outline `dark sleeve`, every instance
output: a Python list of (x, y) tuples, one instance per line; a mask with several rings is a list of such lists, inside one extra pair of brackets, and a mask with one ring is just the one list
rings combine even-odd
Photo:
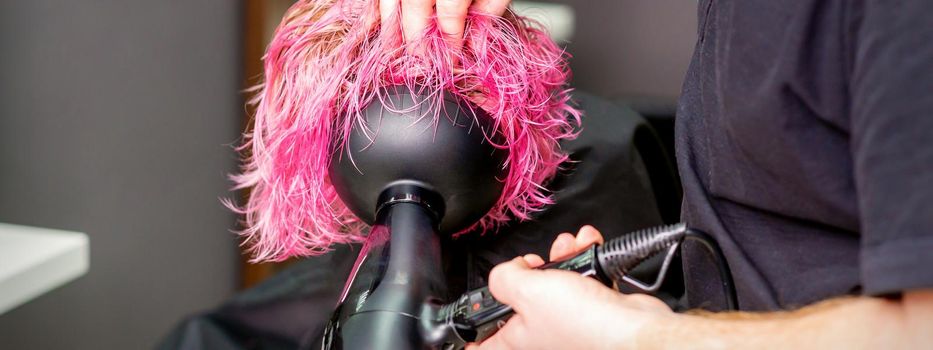
[(851, 130), (853, 159), (862, 230), (861, 276), (865, 293), (871, 295), (887, 294), (922, 288), (933, 288), (933, 19), (933, 0), (875, 1), (869, 0), (852, 14), (856, 21), (851, 70)]

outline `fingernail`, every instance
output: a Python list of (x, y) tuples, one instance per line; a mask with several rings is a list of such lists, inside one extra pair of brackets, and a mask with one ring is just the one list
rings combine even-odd
[(566, 248), (567, 246), (567, 242), (565, 239), (561, 239), (564, 237), (562, 236), (558, 238), (555, 243), (555, 247), (559, 249)]

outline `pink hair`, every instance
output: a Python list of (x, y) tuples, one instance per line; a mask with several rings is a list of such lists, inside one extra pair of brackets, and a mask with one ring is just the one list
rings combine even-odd
[(510, 151), (505, 166), (504, 191), (495, 206), (472, 228), (491, 229), (512, 217), (523, 220), (552, 202), (544, 185), (568, 156), (560, 151), (558, 141), (575, 137), (574, 127), (579, 124), (579, 112), (569, 105), (567, 55), (535, 24), (510, 12), (501, 18), (474, 12), (468, 13), (462, 49), (451, 47), (433, 20), (421, 39), (404, 45), (398, 13), (390, 17), (380, 30), (378, 0), (318, 0), (300, 1), (292, 6), (276, 31), (265, 56), (265, 78), (252, 102), (257, 104), (253, 127), (239, 148), (245, 155), (242, 173), (232, 176), (236, 189), (252, 188), (246, 207), (229, 206), (245, 216), (245, 228), (241, 233), (255, 261), (278, 261), (294, 256), (321, 255), (333, 245), (363, 241), (368, 228), (345, 207), (327, 178), (330, 161), (345, 145), (333, 141), (348, 135), (355, 124), (363, 125), (361, 111), (374, 99), (383, 100), (380, 87), (401, 84), (441, 99), (443, 91), (475, 102), (493, 117), (502, 140), (496, 146)]

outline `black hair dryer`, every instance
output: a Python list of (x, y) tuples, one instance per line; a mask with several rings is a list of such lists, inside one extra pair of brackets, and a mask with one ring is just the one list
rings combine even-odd
[[(469, 227), (487, 213), (500, 197), (503, 185), (497, 178), (501, 178), (507, 150), (495, 148), (487, 138), (493, 125), (491, 117), (482, 110), (447, 96), (436, 106), (432, 97), (411, 92), (407, 87), (387, 88), (383, 100), (374, 100), (364, 112), (367, 126), (358, 125), (346, 142), (345, 151), (334, 158), (330, 171), (330, 179), (343, 202), (362, 220), (373, 226), (340, 298), (338, 307), (324, 334), (323, 349), (417, 349), (453, 347), (446, 329), (431, 325), (448, 292), (441, 264), (439, 234), (450, 234)], [(440, 111), (438, 122), (433, 118), (436, 110)]]
[[(496, 148), (485, 138), (494, 122), (483, 111), (446, 97), (440, 106), (428, 106), (434, 99), (400, 88), (390, 88), (385, 99), (371, 104), (365, 112), (368, 128), (358, 127), (347, 141), (346, 153), (335, 159), (330, 170), (331, 181), (341, 198), (352, 211), (372, 227), (339, 300), (339, 305), (325, 331), (322, 342), (323, 349), (377, 350), (382, 349), (460, 349), (468, 342), (480, 341), (492, 335), (513, 313), (510, 307), (495, 300), (486, 288), (469, 291), (446, 304), (449, 293), (441, 266), (439, 234), (450, 234), (469, 227), (489, 211), (501, 194), (503, 184), (496, 179), (502, 175), (506, 152)], [(710, 236), (681, 224), (648, 228), (627, 234), (588, 249), (574, 257), (539, 267), (574, 271), (594, 278), (608, 286), (625, 284), (640, 292), (652, 293), (658, 289), (674, 256), (683, 242), (689, 240), (699, 242), (717, 261), (727, 308), (737, 309), (737, 300), (728, 266), (717, 244)], [(664, 258), (657, 279), (649, 284), (630, 277), (627, 273), (650, 257), (664, 253)], [(439, 122), (435, 123), (432, 113), (437, 107), (440, 111)]]

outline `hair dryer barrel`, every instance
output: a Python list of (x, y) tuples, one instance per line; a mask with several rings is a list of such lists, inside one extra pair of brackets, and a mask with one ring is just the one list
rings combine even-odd
[(376, 279), (358, 282), (371, 285), (378, 283), (378, 287), (365, 290), (346, 301), (343, 307), (348, 314), (341, 324), (340, 345), (345, 349), (419, 349), (424, 347), (424, 337), (420, 329), (420, 316), (426, 300), (447, 294), (446, 282), (442, 274), (439, 240), (436, 233), (434, 216), (426, 207), (418, 203), (395, 203), (379, 212), (378, 227), (387, 229), (390, 237), (386, 245), (372, 252), (368, 258), (374, 263), (366, 267), (375, 270), (368, 273), (378, 275)]

